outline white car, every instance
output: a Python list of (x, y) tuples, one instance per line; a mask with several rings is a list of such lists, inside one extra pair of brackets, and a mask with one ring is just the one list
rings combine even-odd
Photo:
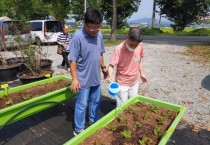
[(48, 20), (32, 20), (34, 21), (30, 21), (30, 32), (32, 39), (35, 39), (37, 43), (52, 43), (57, 42), (58, 35), (62, 32), (62, 25), (60, 21)]
[(24, 39), (24, 41), (26, 41), (30, 39), (30, 34), (28, 30), (28, 32), (24, 30), (24, 28), (22, 26), (20, 21), (16, 20), (6, 19), (7, 20), (3, 19), (0, 19), (0, 50), (4, 50), (4, 49), (17, 46), (19, 42), (16, 41), (18, 37), (20, 37)]

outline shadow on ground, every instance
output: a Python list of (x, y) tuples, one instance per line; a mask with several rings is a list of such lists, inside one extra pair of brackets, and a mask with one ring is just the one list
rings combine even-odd
[(210, 75), (206, 76), (201, 82), (201, 86), (206, 89), (210, 91)]

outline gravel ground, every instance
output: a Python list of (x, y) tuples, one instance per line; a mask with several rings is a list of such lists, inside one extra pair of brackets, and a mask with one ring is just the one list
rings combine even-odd
[[(148, 41), (145, 41), (144, 46), (145, 53), (144, 62), (144, 70), (149, 82), (148, 84), (141, 84), (139, 90), (139, 94), (160, 100), (184, 106), (188, 109), (187, 110), (183, 118), (194, 125), (201, 128), (210, 130), (210, 67), (202, 64), (193, 62), (191, 57), (180, 54), (187, 48), (185, 47), (186, 43), (175, 42), (171, 43), (166, 42), (152, 43)], [(53, 65), (54, 75), (61, 75), (70, 76), (70, 73), (60, 67), (62, 56), (56, 54), (56, 45), (48, 47), (44, 45), (44, 50), (49, 52), (49, 58), (53, 60)], [(108, 65), (111, 55), (115, 47), (106, 47), (105, 60), (105, 64)], [(109, 97), (107, 90), (109, 84), (107, 80), (102, 80), (102, 95)], [(17, 80), (16, 85), (20, 84)]]

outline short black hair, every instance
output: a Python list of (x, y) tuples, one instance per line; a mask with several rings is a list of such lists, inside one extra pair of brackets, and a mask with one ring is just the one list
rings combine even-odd
[(132, 41), (136, 41), (139, 42), (139, 43), (143, 41), (143, 34), (142, 30), (138, 27), (131, 27), (128, 33), (128, 39)]
[(88, 8), (85, 14), (84, 15), (84, 22), (86, 23), (101, 24), (103, 20), (103, 18), (101, 12), (99, 10), (92, 8)]

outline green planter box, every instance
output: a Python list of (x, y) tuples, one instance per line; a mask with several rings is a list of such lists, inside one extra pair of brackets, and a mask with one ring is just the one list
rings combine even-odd
[[(72, 93), (69, 88), (70, 87), (66, 87), (49, 93), (23, 102), (14, 105), (0, 110), (0, 126), (4, 126), (6, 122), (7, 125), (22, 119), (29, 116), (46, 109), (55, 105), (56, 105), (56, 102), (63, 102), (67, 99), (71, 99), (77, 95), (73, 93)], [(12, 88), (8, 90), (8, 94), (19, 91), (39, 85), (49, 83), (49, 79), (44, 79), (46, 80), (43, 80), (28, 84)], [(61, 80), (67, 80), (71, 81), (71, 79), (63, 76), (57, 76), (52, 78), (51, 77), (52, 84), (54, 81)], [(0, 91), (0, 97), (4, 95), (5, 95), (5, 91)], [(8, 122), (11, 118), (13, 118), (12, 120)]]
[(80, 143), (85, 139), (95, 133), (96, 131), (105, 126), (113, 120), (114, 120), (117, 115), (123, 110), (127, 108), (129, 106), (137, 102), (146, 102), (152, 104), (153, 104), (164, 107), (169, 109), (174, 110), (179, 112), (175, 119), (170, 126), (168, 130), (167, 130), (159, 143), (159, 145), (164, 145), (167, 143), (175, 129), (181, 119), (181, 118), (186, 110), (186, 108), (184, 107), (169, 103), (161, 101), (156, 100), (151, 98), (140, 96), (136, 96), (131, 99), (126, 103), (121, 106), (121, 110), (119, 107), (112, 111), (102, 118), (97, 122), (91, 126), (86, 129), (81, 133), (77, 136), (65, 143), (65, 145), (76, 145)]

